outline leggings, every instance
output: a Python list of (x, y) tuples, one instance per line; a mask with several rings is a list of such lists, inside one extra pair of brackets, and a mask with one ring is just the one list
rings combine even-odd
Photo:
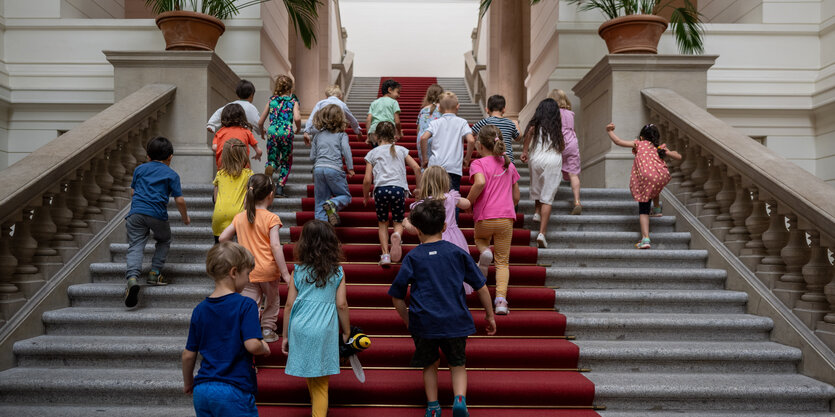
[(509, 255), (512, 236), (514, 219), (504, 218), (498, 219), (489, 219), (476, 222), (474, 233), (474, 239), (479, 251), (482, 252), (488, 248), (492, 237), (494, 246), (493, 251), (496, 274), (496, 297), (506, 297), (509, 278)]
[(291, 129), (289, 134), (284, 136), (272, 135), (267, 138), (267, 161), (266, 166), (273, 167), (278, 176), (277, 186), (278, 185), (283, 187), (286, 183), (292, 164), (292, 159), (294, 132)]
[(329, 405), (328, 392), (329, 376), (322, 376), (320, 377), (314, 377), (306, 378), (312, 407), (312, 417), (326, 417)]

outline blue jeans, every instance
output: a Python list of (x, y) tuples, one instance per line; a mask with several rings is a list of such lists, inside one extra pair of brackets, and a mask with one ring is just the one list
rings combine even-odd
[(330, 200), (336, 205), (337, 210), (341, 210), (351, 202), (351, 197), (344, 171), (330, 168), (314, 168), (313, 175), (314, 179), (315, 219), (327, 221), (327, 216), (322, 206), (326, 200)]
[(197, 417), (211, 416), (212, 417), (258, 417), (258, 413), (254, 395), (243, 391), (232, 385), (223, 382), (213, 381), (199, 383), (193, 389), (193, 402)]
[(151, 266), (151, 270), (161, 271), (164, 266), (171, 243), (171, 234), (169, 222), (166, 220), (161, 220), (154, 217), (142, 214), (134, 213), (127, 217), (125, 222), (129, 247), (126, 256), (126, 278), (135, 277), (139, 277), (142, 267), (143, 255), (144, 247), (149, 237), (149, 231), (153, 232), (156, 243)]

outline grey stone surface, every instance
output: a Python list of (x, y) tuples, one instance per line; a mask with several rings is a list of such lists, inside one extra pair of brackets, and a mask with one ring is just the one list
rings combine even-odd
[(656, 268), (672, 267), (681, 268), (699, 268), (704, 267), (708, 252), (699, 250), (653, 250), (649, 251), (632, 249), (552, 249), (539, 249), (538, 264), (549, 265), (553, 268), (560, 267), (633, 267)]
[(718, 290), (703, 290), (699, 291), (685, 290), (639, 290), (617, 289), (556, 289), (555, 306), (560, 313), (567, 314), (581, 312), (596, 312), (607, 313), (611, 312), (630, 313), (673, 313), (716, 314), (722, 313), (735, 314), (744, 313), (747, 300), (747, 293)]
[(609, 267), (602, 268), (584, 267), (575, 267), (571, 268), (549, 268), (546, 272), (548, 286), (561, 288), (606, 289), (683, 289), (695, 290), (723, 288), (727, 273), (723, 270), (699, 268), (690, 268), (686, 269), (671, 267), (649, 271), (645, 268)]
[(772, 328), (773, 323), (771, 319), (745, 314), (702, 314), (666, 313), (662, 314), (644, 313), (572, 313), (567, 315), (567, 324), (566, 333), (577, 336), (580, 340), (670, 340), (695, 341), (703, 340), (716, 341), (763, 341), (768, 339), (768, 333)]

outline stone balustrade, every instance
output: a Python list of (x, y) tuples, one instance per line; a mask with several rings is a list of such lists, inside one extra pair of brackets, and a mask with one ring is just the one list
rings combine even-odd
[(130, 203), (130, 185), (134, 168), (146, 160), (145, 143), (159, 133), (157, 126), (174, 98), (176, 86), (164, 84), (150, 84), (131, 94), (3, 171), (0, 183), (0, 324), (5, 323), (97, 233), (122, 209)]
[(646, 88), (642, 93), (652, 123), (658, 125), (663, 139), (669, 148), (683, 153), (684, 161), (671, 163), (671, 179), (668, 189), (773, 292), (775, 296), (823, 341), (835, 351), (835, 272), (830, 255), (835, 248), (835, 188), (734, 129), (675, 92), (664, 88)]

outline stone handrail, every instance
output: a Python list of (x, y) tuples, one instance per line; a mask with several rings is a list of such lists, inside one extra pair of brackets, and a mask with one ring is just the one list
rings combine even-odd
[(486, 108), (487, 92), (485, 80), (486, 72), (486, 66), (482, 64), (478, 64), (473, 54), (473, 50), (465, 53), (465, 80), (469, 89), (473, 96), (473, 100)]
[(661, 88), (649, 88), (641, 91), (652, 122), (658, 126), (668, 147), (683, 153), (684, 161), (672, 163), (669, 190), (732, 252), (808, 327), (835, 351), (835, 270), (829, 260), (829, 251), (835, 250), (835, 188), (731, 127), (672, 90)]
[(157, 131), (157, 124), (174, 98), (176, 86), (152, 83), (124, 98), (1, 172), (0, 191), (0, 323), (7, 321), (30, 298), (82, 247), (120, 210), (129, 203), (133, 169), (146, 159), (144, 145)]

